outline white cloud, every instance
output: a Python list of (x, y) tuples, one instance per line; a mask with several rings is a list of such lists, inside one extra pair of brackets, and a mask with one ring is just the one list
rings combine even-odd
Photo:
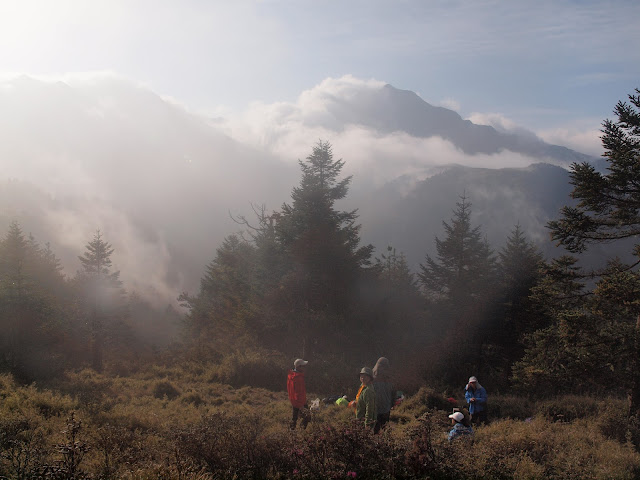
[(445, 98), (439, 102), (439, 105), (445, 108), (455, 111), (459, 113), (461, 111), (461, 107), (460, 103), (456, 100), (452, 98)]
[(500, 132), (507, 133), (513, 133), (532, 140), (537, 140), (538, 138), (535, 133), (517, 124), (517, 123), (501, 113), (484, 113), (474, 112), (468, 116), (468, 120), (479, 125), (486, 125), (491, 126)]
[(599, 157), (604, 153), (601, 138), (602, 132), (598, 129), (583, 125), (570, 125), (546, 130), (541, 130), (537, 132), (539, 137), (548, 143), (565, 146), (579, 152)]
[[(310, 154), (312, 146), (320, 139), (331, 142), (335, 154), (346, 161), (345, 173), (358, 175), (360, 181), (379, 185), (404, 175), (424, 176), (426, 171), (434, 167), (453, 163), (463, 165), (492, 168), (513, 167), (524, 167), (538, 160), (508, 151), (490, 155), (486, 154), (466, 155), (450, 142), (438, 137), (420, 138), (401, 132), (383, 134), (373, 128), (345, 121), (353, 112), (344, 113), (346, 109), (366, 110), (367, 101), (376, 101), (376, 95), (386, 83), (376, 80), (361, 80), (348, 75), (340, 78), (329, 78), (300, 95), (296, 103), (253, 104), (241, 117), (236, 117), (225, 124), (226, 131), (237, 140), (251, 144), (257, 148), (266, 149), (287, 161), (296, 161)], [(479, 123), (491, 122), (502, 130), (522, 130), (506, 118), (497, 114), (490, 114), (484, 117), (474, 113), (474, 119)]]

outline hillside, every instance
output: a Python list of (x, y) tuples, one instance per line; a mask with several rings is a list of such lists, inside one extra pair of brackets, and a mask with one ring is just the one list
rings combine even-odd
[[(0, 98), (0, 157), (5, 158), (0, 176), (1, 189), (0, 230), (16, 219), (41, 242), (49, 242), (69, 275), (76, 271), (78, 250), (98, 227), (104, 231), (114, 244), (126, 283), (145, 297), (159, 303), (173, 302), (178, 291), (195, 291), (204, 268), (225, 236), (242, 229), (231, 217), (253, 215), (251, 205), (266, 205), (268, 211), (278, 209), (297, 181), (297, 158), (303, 158), (317, 137), (302, 139), (301, 149), (284, 153), (232, 138), (219, 128), (221, 124), (198, 116), (140, 86), (118, 77), (106, 76), (75, 83), (49, 82), (23, 77), (3, 81)], [(490, 241), (500, 244), (516, 222), (550, 255), (543, 226), (567, 200), (566, 170), (554, 167), (483, 168), (481, 164), (496, 157), (519, 166), (541, 161), (566, 166), (572, 161), (588, 161), (592, 158), (524, 135), (502, 133), (486, 125), (476, 125), (445, 108), (432, 106), (413, 93), (389, 86), (359, 87), (329, 95), (320, 86), (305, 94), (321, 105), (322, 116), (298, 112), (299, 121), (315, 133), (346, 142), (351, 128), (363, 129), (375, 138), (404, 143), (437, 141), (463, 155), (467, 166), (431, 165), (428, 152), (373, 152), (335, 152), (346, 161), (347, 171), (354, 176), (346, 207), (359, 209), (364, 239), (382, 252), (389, 244), (406, 253), (414, 268), (433, 247), (433, 242), (460, 195), (466, 194), (473, 205), (474, 221), (482, 226)], [(273, 114), (269, 144), (283, 144), (294, 117)]]

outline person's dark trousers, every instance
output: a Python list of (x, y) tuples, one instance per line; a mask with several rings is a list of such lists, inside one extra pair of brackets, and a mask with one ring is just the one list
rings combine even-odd
[(479, 412), (475, 412), (472, 416), (472, 423), (478, 425), (482, 423), (487, 425), (488, 421), (487, 412), (486, 407), (485, 409)]
[(374, 427), (374, 434), (377, 434), (384, 425), (389, 422), (390, 416), (390, 412), (389, 412), (377, 415), (377, 420)]
[(293, 407), (292, 420), (290, 426), (292, 430), (296, 428), (299, 415), (301, 418), (301, 428), (305, 429), (310, 419), (310, 413), (306, 406), (301, 409), (299, 408)]

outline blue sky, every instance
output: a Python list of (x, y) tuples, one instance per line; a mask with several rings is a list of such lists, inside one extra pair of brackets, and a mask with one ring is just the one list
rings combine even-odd
[(143, 83), (159, 94), (171, 97), (193, 110), (215, 114), (242, 110), (252, 102), (293, 102), (302, 93), (329, 77), (338, 78), (348, 74), (363, 80), (376, 79), (420, 94), (427, 102), (455, 108), (465, 119), (475, 113), (499, 115), (536, 132), (558, 129), (568, 133), (598, 129), (603, 119), (612, 116), (613, 105), (640, 85), (640, 3), (636, 0), (589, 1), (391, 0), (265, 0), (261, 1), (149, 0), (5, 0), (0, 3), (0, 74), (22, 73), (51, 76), (82, 72), (111, 71)]

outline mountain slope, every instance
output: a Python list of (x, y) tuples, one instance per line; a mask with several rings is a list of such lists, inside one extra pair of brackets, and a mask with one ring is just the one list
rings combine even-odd
[(423, 100), (414, 92), (397, 89), (390, 85), (377, 89), (364, 89), (357, 91), (346, 97), (327, 99), (327, 109), (341, 125), (354, 124), (370, 127), (381, 133), (404, 132), (415, 137), (426, 138), (437, 136), (449, 141), (466, 154), (493, 154), (506, 150), (531, 156), (563, 166), (568, 166), (571, 162), (594, 161), (593, 157), (560, 146), (548, 144), (532, 135), (499, 132), (491, 126), (477, 125), (448, 109), (431, 105)]
[[(252, 215), (251, 204), (265, 204), (268, 210), (278, 209), (300, 179), (297, 158), (305, 158), (321, 132), (329, 142), (341, 145), (333, 151), (350, 168), (354, 157), (361, 151), (350, 192), (344, 207), (360, 209), (363, 240), (383, 250), (389, 243), (406, 253), (414, 268), (432, 250), (434, 237), (441, 234), (441, 221), (448, 220), (460, 195), (466, 195), (473, 204), (474, 222), (481, 224), (490, 241), (499, 247), (517, 222), (547, 250), (548, 237), (543, 226), (568, 200), (567, 170), (549, 165), (535, 165), (525, 169), (480, 169), (497, 154), (508, 164), (516, 157), (563, 165), (592, 158), (530, 137), (500, 132), (491, 127), (471, 123), (450, 110), (429, 105), (416, 94), (387, 85), (370, 88), (353, 87), (347, 92), (316, 91), (310, 114), (302, 114), (289, 105), (277, 107), (288, 114), (266, 118), (277, 144), (278, 133), (300, 123), (324, 130), (303, 130), (304, 135), (293, 148), (284, 148), (278, 154), (268, 148), (258, 149), (230, 138), (214, 124), (132, 82), (114, 76), (99, 76), (69, 83), (40, 81), (26, 76), (0, 82), (0, 234), (14, 218), (41, 243), (49, 242), (71, 276), (78, 267), (77, 256), (98, 227), (115, 249), (113, 260), (128, 288), (173, 301), (180, 291), (198, 289), (199, 278), (225, 236), (240, 229), (230, 215)], [(430, 162), (421, 141), (436, 136), (451, 142), (478, 169)], [(360, 143), (351, 144), (344, 131), (354, 124), (365, 128), (368, 136)], [(386, 175), (377, 184), (368, 173), (381, 164)], [(410, 165), (410, 174), (400, 167)], [(372, 138), (380, 143), (367, 144)]]

